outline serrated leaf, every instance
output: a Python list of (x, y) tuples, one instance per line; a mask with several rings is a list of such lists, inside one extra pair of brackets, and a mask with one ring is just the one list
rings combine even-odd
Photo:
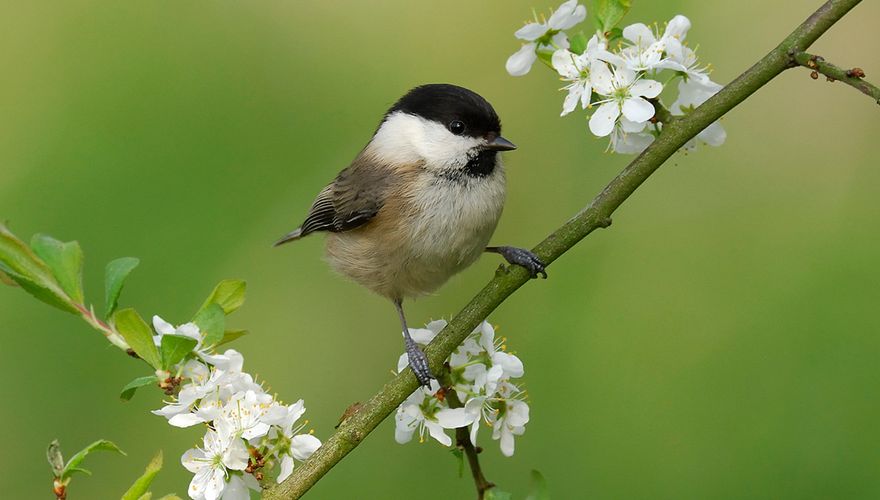
[(142, 387), (153, 384), (157, 384), (159, 381), (157, 375), (151, 375), (149, 376), (139, 377), (130, 382), (121, 390), (120, 397), (123, 401), (129, 401), (134, 395), (137, 390)]
[(215, 347), (229, 343), (239, 338), (249, 334), (249, 330), (229, 330), (224, 332), (222, 339), (215, 345)]
[(134, 309), (128, 308), (116, 312), (113, 316), (113, 322), (117, 331), (120, 333), (128, 345), (133, 349), (135, 353), (154, 368), (159, 369), (161, 365), (159, 353), (154, 343), (152, 331), (147, 324)]
[(225, 330), (225, 313), (221, 306), (215, 303), (211, 303), (201, 309), (193, 321), (199, 328), (204, 335), (203, 342), (203, 346), (211, 346), (218, 343), (223, 337)]
[(188, 354), (193, 351), (198, 342), (195, 339), (181, 335), (163, 335), (161, 338), (160, 349), (162, 369), (167, 370), (182, 360)]
[(569, 40), (570, 45), (569, 50), (573, 53), (580, 55), (583, 54), (586, 49), (588, 42), (588, 37), (582, 30), (576, 34), (570, 37)]
[(496, 487), (493, 487), (485, 492), (484, 500), (511, 500), (512, 497), (511, 494), (500, 490)]
[(74, 455), (66, 464), (60, 478), (65, 479), (75, 472), (81, 472), (90, 474), (90, 472), (79, 467), (85, 458), (90, 454), (96, 451), (111, 451), (126, 455), (118, 446), (107, 440), (98, 440), (85, 447)]
[(79, 315), (81, 312), (70, 300), (57, 284), (51, 284), (47, 285), (38, 283), (22, 275), (17, 274), (6, 268), (0, 262), (0, 270), (12, 279), (15, 283), (32, 296), (45, 303), (66, 312)]
[(106, 306), (105, 318), (109, 318), (117, 308), (119, 297), (124, 286), (124, 282), (128, 276), (140, 263), (139, 259), (130, 257), (125, 257), (114, 260), (107, 264), (105, 271), (105, 308)]
[(54, 477), (60, 477), (64, 469), (64, 462), (59, 443), (57, 439), (54, 439), (47, 448), (47, 458), (49, 463), (52, 468)]
[(631, 0), (594, 0), (592, 10), (594, 19), (596, 22), (598, 29), (604, 33), (615, 27), (624, 17), (631, 7)]
[(531, 482), (532, 484), (531, 491), (525, 500), (550, 500), (550, 495), (546, 480), (540, 472), (536, 470), (531, 470)]
[(31, 246), (34, 251), (49, 267), (58, 283), (68, 296), (75, 302), (80, 304), (84, 302), (82, 283), (83, 253), (77, 241), (63, 242), (43, 234), (35, 234), (31, 241)]
[(163, 455), (160, 450), (150, 462), (143, 473), (122, 496), (122, 500), (139, 500), (148, 495), (147, 499), (152, 497), (147, 491), (156, 476), (163, 466)]
[(28, 246), (9, 231), (5, 224), (0, 223), (0, 271), (26, 291), (41, 301), (65, 311), (77, 314), (81, 313), (73, 304), (68, 296), (55, 279), (49, 266), (38, 257)]
[(42, 282), (45, 281), (54, 281), (51, 276), (51, 271), (45, 263), (26, 245), (13, 234), (9, 230), (4, 223), (0, 223), (0, 264), (5, 264), (9, 271), (16, 274), (22, 275), (34, 281)]
[(239, 280), (222, 280), (214, 289), (211, 294), (206, 300), (197, 313), (197, 315), (206, 309), (212, 304), (216, 304), (221, 307), (225, 315), (229, 315), (238, 309), (244, 303), (246, 290), (246, 282)]

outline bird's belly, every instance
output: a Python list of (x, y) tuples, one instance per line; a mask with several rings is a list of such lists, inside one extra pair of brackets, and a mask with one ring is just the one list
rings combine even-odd
[(432, 178), (420, 183), (396, 206), (390, 203), (382, 210), (389, 209), (396, 217), (380, 212), (375, 221), (357, 230), (328, 235), (327, 252), (330, 263), (336, 270), (381, 295), (394, 299), (424, 295), (435, 291), (453, 275), (467, 267), (479, 258), (492, 235), (500, 217), (504, 201), (504, 187), (503, 172), (465, 183), (442, 180), (439, 186)]

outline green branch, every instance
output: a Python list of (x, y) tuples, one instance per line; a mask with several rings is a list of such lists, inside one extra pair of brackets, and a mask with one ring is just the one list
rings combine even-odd
[[(773, 50), (714, 96), (686, 116), (666, 124), (658, 138), (640, 155), (636, 158), (595, 197), (589, 205), (535, 247), (534, 252), (549, 264), (557, 259), (594, 230), (610, 225), (612, 214), (645, 180), (688, 141), (792, 65), (792, 56), (806, 49), (861, 0), (829, 0), (814, 13)], [(337, 430), (309, 460), (295, 470), (287, 480), (263, 495), (266, 500), (298, 498), (306, 492), (337, 463), (356, 447), (419, 386), (411, 370), (405, 370), (362, 405), (356, 413), (342, 423)], [(458, 314), (425, 350), (433, 371), (439, 372), (444, 361), (471, 331), (514, 292), (529, 280), (528, 273), (523, 268), (514, 267), (499, 270), (496, 275)]]
[(817, 80), (819, 72), (826, 76), (829, 82), (840, 81), (850, 86), (871, 97), (880, 105), (880, 88), (864, 80), (865, 74), (860, 68), (844, 69), (827, 62), (821, 56), (813, 55), (802, 51), (794, 54), (793, 58), (796, 63), (800, 65), (813, 70), (812, 77)]

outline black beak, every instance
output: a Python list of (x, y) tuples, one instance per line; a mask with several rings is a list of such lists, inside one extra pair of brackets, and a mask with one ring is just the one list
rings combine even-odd
[(517, 149), (517, 146), (501, 136), (497, 136), (485, 145), (484, 148), (488, 150), (497, 151), (509, 151)]

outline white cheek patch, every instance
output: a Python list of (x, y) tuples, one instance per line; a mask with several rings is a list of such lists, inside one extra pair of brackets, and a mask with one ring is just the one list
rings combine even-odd
[(425, 119), (421, 117), (400, 112), (395, 112), (388, 117), (376, 133), (371, 146), (377, 155), (389, 162), (401, 164), (410, 164), (423, 161), (428, 168), (443, 169), (463, 167), (469, 160), (473, 150), (484, 143), (484, 139), (454, 135), (442, 124)]

